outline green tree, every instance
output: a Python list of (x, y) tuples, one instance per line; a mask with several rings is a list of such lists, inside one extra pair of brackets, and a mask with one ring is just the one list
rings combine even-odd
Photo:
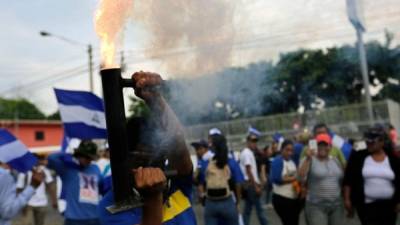
[(129, 112), (129, 117), (145, 117), (149, 115), (150, 111), (148, 107), (142, 99), (135, 97), (131, 97), (129, 98), (131, 103), (128, 110)]
[(45, 119), (46, 117), (34, 104), (23, 98), (19, 99), (10, 99), (0, 98), (0, 118), (3, 119), (13, 119), (17, 117), (20, 119)]
[(53, 113), (48, 116), (47, 117), (48, 120), (61, 120), (60, 112), (57, 110), (57, 111)]

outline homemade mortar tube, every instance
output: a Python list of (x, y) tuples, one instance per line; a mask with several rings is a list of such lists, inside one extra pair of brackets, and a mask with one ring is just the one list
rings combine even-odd
[[(128, 151), (127, 137), (126, 120), (123, 96), (123, 88), (127, 87), (134, 88), (136, 83), (131, 79), (122, 79), (120, 68), (115, 68), (111, 69), (104, 69), (100, 71), (102, 81), (106, 121), (108, 136), (108, 142), (110, 150), (110, 161), (112, 173), (113, 188), (115, 204), (107, 208), (110, 212), (115, 213), (129, 209), (142, 206), (141, 196), (134, 187), (134, 179), (132, 173), (130, 172), (132, 168), (128, 161), (129, 149)], [(166, 177), (170, 178), (178, 175), (176, 170), (167, 170), (165, 172)], [(161, 87), (155, 87), (157, 90)]]
[(133, 183), (134, 181), (133, 176), (130, 171), (125, 162), (127, 158), (128, 152), (126, 126), (126, 120), (123, 96), (122, 88), (123, 90), (121, 71), (118, 67), (114, 69), (105, 69), (100, 71), (102, 82), (107, 130), (109, 149), (110, 147), (110, 162), (112, 173), (113, 188), (115, 203), (115, 211), (118, 211), (118, 208), (124, 209), (140, 205), (140, 201), (132, 200), (141, 196), (133, 196), (135, 195), (132, 191)]

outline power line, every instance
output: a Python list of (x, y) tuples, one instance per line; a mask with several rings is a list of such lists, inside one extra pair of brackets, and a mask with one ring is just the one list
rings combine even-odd
[[(231, 46), (236, 49), (245, 49), (258, 47), (265, 44), (265, 42), (273, 40), (278, 39), (281, 43), (268, 43), (271, 45), (277, 46), (286, 45), (290, 45), (304, 43), (308, 43), (311, 41), (305, 40), (301, 40), (291, 41), (291, 44), (286, 43), (282, 43), (282, 42), (282, 38), (293, 38), (293, 36), (297, 36), (306, 34), (308, 35), (313, 33), (311, 32), (306, 32), (302, 33), (299, 33), (295, 35), (285, 35), (265, 36), (261, 36), (258, 38), (251, 40), (243, 41), (235, 43)], [(168, 52), (161, 53), (148, 58), (144, 57), (140, 57), (137, 59), (131, 59), (127, 62), (135, 62), (135, 63), (147, 61), (154, 59), (164, 58), (167, 57), (195, 52), (200, 50), (204, 50), (205, 48), (209, 49), (222, 48), (227, 45), (221, 44), (222, 45), (213, 44), (205, 45), (198, 48), (190, 48), (175, 50)], [(347, 33), (337, 35), (331, 39), (343, 38), (353, 36), (353, 32)], [(382, 32), (382, 30), (376, 30), (368, 32), (369, 35)], [(314, 43), (322, 41), (326, 41), (330, 39), (315, 39)], [(338, 28), (337, 30), (330, 30), (333, 32), (337, 32)], [(260, 45), (254, 45), (258, 43)]]
[[(331, 32), (336, 31), (334, 32), (342, 31), (346, 31), (342, 28), (346, 28), (352, 26), (348, 23), (345, 24), (340, 26), (335, 27), (337, 28), (323, 31), (321, 29), (315, 30), (317, 29), (312, 29), (304, 31), (301, 33), (292, 34), (294, 33), (289, 31), (287, 32), (281, 32), (275, 35), (271, 35), (269, 34), (265, 36), (258, 36), (257, 38), (267, 39), (278, 38), (286, 38), (290, 35), (291, 37), (295, 36), (306, 35), (315, 34), (319, 34), (328, 33), (325, 31)], [(142, 54), (149, 51), (157, 51), (157, 49), (144, 48), (142, 49), (137, 49), (125, 50), (126, 53), (128, 53), (127, 56), (134, 54)], [(179, 52), (183, 50), (183, 51), (187, 52), (187, 49), (172, 49), (173, 53), (175, 51)], [(204, 46), (208, 46), (212, 45), (212, 43), (205, 43)], [(230, 39), (222, 40), (223, 41), (232, 41), (233, 39), (234, 38)], [(396, 20), (392, 22), (397, 22), (399, 21), (400, 17), (398, 17), (399, 19), (395, 18)], [(398, 14), (392, 14), (396, 16), (400, 15), (400, 11)], [(250, 29), (254, 29), (255, 27), (251, 28), (247, 28)], [(391, 17), (392, 21), (394, 17)], [(250, 40), (254, 42), (254, 39)], [(199, 47), (202, 48), (202, 46)], [(379, 15), (374, 15), (377, 16)], [(380, 14), (379, 17), (381, 16)]]
[(49, 75), (40, 79), (35, 80), (21, 85), (16, 87), (14, 87), (4, 90), (1, 93), (0, 91), (0, 95), (4, 95), (9, 93), (10, 92), (14, 92), (19, 89), (29, 87), (29, 88), (38, 85), (40, 86), (41, 83), (47, 82), (57, 78), (66, 76), (67, 75), (73, 74), (79, 71), (79, 72), (83, 69), (87, 69), (87, 68), (86, 64), (81, 66), (70, 69), (64, 71)]

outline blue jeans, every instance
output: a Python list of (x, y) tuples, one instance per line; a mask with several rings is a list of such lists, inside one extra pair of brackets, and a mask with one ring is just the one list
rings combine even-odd
[(344, 224), (343, 217), (344, 219), (344, 210), (342, 201), (339, 199), (332, 201), (323, 201), (316, 203), (314, 203), (307, 201), (305, 206), (305, 210), (306, 220), (308, 225), (340, 225)]
[(255, 206), (257, 214), (257, 216), (261, 225), (268, 225), (268, 223), (267, 218), (261, 205), (261, 196), (258, 196), (255, 191), (254, 187), (250, 186), (246, 189), (245, 203), (244, 208), (243, 220), (245, 225), (249, 225), (252, 210), (253, 206)]
[(229, 198), (221, 200), (211, 200), (207, 199), (205, 205), (205, 224), (208, 225), (219, 225), (218, 221), (223, 221), (224, 224), (231, 225), (238, 225), (239, 218), (237, 209), (232, 197), (229, 197)]
[(79, 220), (69, 219), (65, 219), (64, 225), (100, 225), (100, 221), (97, 219), (93, 219)]

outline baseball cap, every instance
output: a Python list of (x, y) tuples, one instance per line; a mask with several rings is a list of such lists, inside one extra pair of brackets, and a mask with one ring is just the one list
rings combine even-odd
[(377, 138), (384, 137), (385, 135), (385, 129), (378, 125), (375, 125), (375, 126), (368, 129), (364, 134), (364, 138), (367, 142), (370, 141), (370, 142), (375, 140)]
[(202, 139), (197, 142), (192, 142), (191, 145), (192, 146), (196, 149), (200, 147), (204, 147), (207, 148), (208, 146), (208, 142), (206, 142), (206, 141)]
[(332, 144), (332, 140), (330, 136), (327, 134), (321, 134), (317, 135), (315, 139), (316, 139), (317, 143), (325, 142), (326, 144), (330, 145)]
[(209, 130), (209, 134), (210, 136), (215, 135), (220, 135), (223, 133), (217, 128), (213, 128)]

